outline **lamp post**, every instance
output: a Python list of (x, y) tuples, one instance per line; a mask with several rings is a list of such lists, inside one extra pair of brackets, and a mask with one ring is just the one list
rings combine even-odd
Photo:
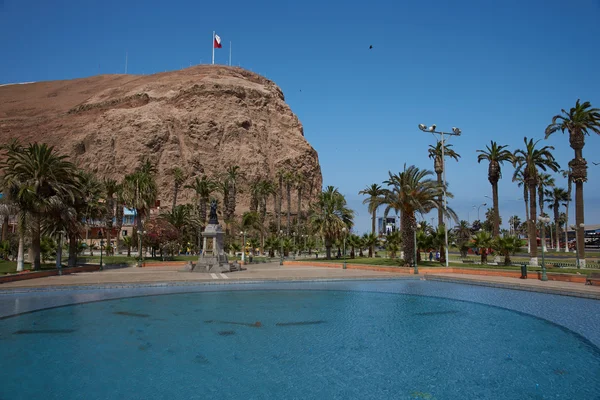
[(62, 246), (64, 231), (60, 231), (59, 234), (58, 244), (57, 248), (56, 265), (57, 270), (59, 275), (62, 275)]
[(435, 124), (429, 127), (423, 124), (419, 124), (418, 128), (422, 131), (427, 132), (434, 134), (439, 134), (441, 137), (442, 161), (443, 181), (443, 201), (444, 215), (443, 215), (445, 239), (445, 253), (446, 267), (450, 266), (449, 265), (448, 256), (448, 236), (446, 227), (447, 209), (446, 186), (445, 154), (445, 146), (444, 135), (455, 136), (461, 136), (461, 131), (458, 127), (453, 127), (451, 133), (448, 133), (440, 131), (436, 131), (436, 126)]
[(344, 227), (342, 228), (343, 240), (343, 269), (345, 269), (347, 268), (346, 259), (346, 234), (347, 230), (346, 227)]
[(280, 240), (279, 238), (280, 244), (280, 266), (284, 265), (283, 264), (283, 240), (282, 242), (283, 234), (283, 230), (280, 230)]
[[(575, 232), (575, 239), (576, 259), (576, 265), (577, 269), (580, 269), (580, 261), (578, 247), (577, 245), (578, 241), (578, 235), (577, 231), (578, 231), (577, 227), (574, 225), (571, 226), (571, 227)], [(585, 227), (584, 223), (580, 223), (580, 227), (583, 228)], [(567, 250), (568, 248), (568, 242), (567, 244)]]
[(417, 251), (417, 244), (416, 231), (421, 228), (421, 224), (417, 223), (416, 228), (413, 233), (414, 233), (414, 274), (418, 274)]
[(246, 231), (242, 231), (241, 230), (240, 235), (242, 235), (243, 240), (242, 243), (242, 253), (241, 258), (242, 264), (245, 264), (245, 253), (246, 241), (245, 239)]
[(100, 253), (101, 251), (100, 258), (100, 270), (103, 270), (103, 251), (104, 241), (103, 237), (102, 230), (99, 230), (98, 235), (99, 240), (100, 238)]
[(484, 203), (482, 204), (477, 207), (478, 212), (477, 216), (478, 214), (478, 221), (481, 222), (480, 219), (480, 208), (483, 206), (487, 206), (487, 203)]
[[(547, 281), (548, 279), (546, 272), (544, 245), (543, 242), (541, 247), (542, 257), (542, 275), (541, 280), (543, 281)], [(541, 229), (545, 231), (545, 227), (546, 223), (550, 222), (550, 217), (538, 216), (538, 220), (541, 224)]]

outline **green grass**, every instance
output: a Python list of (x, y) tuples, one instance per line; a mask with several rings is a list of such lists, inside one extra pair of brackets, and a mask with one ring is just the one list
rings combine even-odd
[[(16, 269), (17, 263), (16, 261), (0, 260), (0, 275), (4, 274), (8, 274), (17, 273)], [(41, 264), (41, 270), (55, 269), (55, 264), (51, 263)], [(31, 270), (31, 263), (24, 263), (24, 270)]]

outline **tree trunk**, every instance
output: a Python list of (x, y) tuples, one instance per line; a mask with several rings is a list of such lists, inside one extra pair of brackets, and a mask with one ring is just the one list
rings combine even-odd
[(282, 204), (283, 200), (283, 175), (280, 174), (279, 179), (279, 192), (277, 210), (277, 219), (278, 235), (281, 230), (282, 230), (281, 221)]
[(301, 240), (302, 239), (301, 234), (301, 222), (300, 224), (301, 216), (301, 201), (302, 189), (299, 185), (298, 190), (298, 201), (297, 208), (298, 206), (297, 219), (297, 229), (296, 234), (299, 240)]
[(565, 206), (566, 207), (565, 214), (566, 215), (565, 222), (565, 230), (564, 234), (565, 238), (565, 252), (569, 252), (568, 241), (569, 218), (569, 203), (568, 200)]
[(76, 266), (77, 258), (77, 234), (75, 233), (70, 232), (68, 235), (69, 239), (69, 250), (68, 267), (74, 267)]
[[(442, 194), (439, 199), (441, 205), (438, 209), (438, 227), (443, 226), (445, 230), (444, 221), (444, 213), (443, 204), (444, 198)], [(445, 241), (442, 241), (439, 248), (440, 256), (440, 264), (445, 264), (446, 260), (445, 251)], [(437, 181), (440, 186), (443, 186), (442, 173), (441, 171), (437, 173)]]
[(277, 230), (276, 234), (279, 235), (280, 227), (280, 221), (278, 215), (278, 197), (276, 192), (274, 192), (273, 195), (273, 214), (274, 218), (277, 223)]
[(5, 215), (3, 219), (1, 238), (2, 242), (3, 241), (7, 240), (9, 224), (9, 216), (7, 215)]
[(123, 223), (123, 217), (124, 211), (122, 202), (121, 202), (119, 197), (117, 197), (117, 200), (115, 210), (115, 226), (117, 230), (115, 250), (118, 255), (120, 248), (121, 231)]
[(536, 199), (536, 185), (534, 181), (533, 183), (529, 184), (529, 196), (530, 204), (528, 220), (528, 228), (530, 247), (530, 266), (538, 266), (537, 257), (537, 232), (536, 221), (535, 219), (537, 214)]
[(326, 259), (331, 259), (331, 251), (332, 245), (333, 244), (329, 243), (325, 245), (326, 249)]
[[(540, 216), (544, 215), (544, 187), (540, 182), (538, 189), (539, 204), (540, 212)], [(543, 246), (543, 250), (547, 252), (547, 248), (545, 238), (546, 229), (545, 224), (543, 228), (541, 231), (541, 245)]]
[(172, 211), (175, 209), (177, 202), (178, 193), (179, 189), (179, 185), (176, 183), (174, 183), (174, 190), (172, 207)]
[(19, 242), (18, 246), (17, 263), (17, 267), (16, 271), (19, 272), (24, 270), (24, 233), (23, 229), (19, 229)]
[(577, 246), (579, 254), (580, 263), (581, 267), (585, 267), (585, 227), (580, 225), (584, 224), (584, 208), (583, 185), (583, 181), (575, 181), (575, 201), (576, 205), (575, 208), (576, 216), (577, 242)]
[[(376, 209), (374, 209), (372, 213), (372, 234), (375, 235), (376, 223)], [(374, 251), (374, 246), (371, 246), (369, 250), (369, 251), (371, 255)], [(383, 221), (384, 228), (385, 226), (386, 221)]]
[(494, 209), (493, 211), (494, 215), (494, 219), (493, 236), (495, 237), (499, 237), (500, 233), (500, 227), (499, 229), (500, 222), (498, 193), (498, 181), (496, 181), (492, 183), (493, 199), (493, 205)]
[(532, 252), (531, 251), (530, 229), (529, 223), (530, 217), (529, 219), (529, 214), (528, 187), (526, 183), (527, 182), (523, 182), (524, 192), (525, 214), (526, 218), (527, 230), (527, 237), (528, 253)]
[(412, 267), (414, 264), (414, 254), (415, 250), (414, 235), (414, 230), (416, 226), (416, 219), (414, 214), (403, 212), (401, 212), (401, 216), (402, 242), (404, 254), (404, 260), (405, 264)]
[(560, 236), (559, 227), (560, 229), (559, 222), (559, 210), (560, 206), (558, 202), (557, 201), (554, 205), (554, 211), (555, 231), (555, 236), (556, 242), (555, 251), (560, 251), (560, 246), (559, 244)]
[(34, 215), (32, 223), (31, 233), (32, 237), (31, 249), (33, 260), (33, 270), (37, 271), (41, 269), (40, 250), (41, 228), (40, 223), (41, 223), (39, 215)]
[(291, 186), (289, 183), (286, 185), (287, 205), (287, 235), (289, 238), (290, 233), (291, 223)]

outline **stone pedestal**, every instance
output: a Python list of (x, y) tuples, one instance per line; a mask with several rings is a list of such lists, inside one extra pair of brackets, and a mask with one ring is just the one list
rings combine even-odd
[(224, 234), (220, 225), (216, 224), (209, 224), (202, 234), (203, 240), (203, 250), (199, 257), (198, 261), (191, 271), (193, 272), (216, 273), (230, 272), (230, 266), (226, 255), (224, 251)]

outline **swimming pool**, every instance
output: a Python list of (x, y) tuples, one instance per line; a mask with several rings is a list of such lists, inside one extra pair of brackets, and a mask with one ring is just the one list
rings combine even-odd
[(22, 302), (34, 298), (50, 306), (61, 295), (67, 301), (81, 301), (87, 295), (99, 296), (87, 300), (100, 300), (109, 296), (163, 294), (92, 302), (17, 315), (0, 321), (1, 398), (78, 398), (93, 399), (116, 398), (274, 398), (354, 398), (447, 399), (468, 398), (487, 399), (510, 398), (597, 398), (600, 388), (600, 354), (594, 336), (585, 336), (529, 312), (505, 309), (511, 302), (541, 307), (548, 312), (563, 313), (570, 307), (598, 307), (598, 301), (436, 282), (411, 281), (315, 282), (308, 283), (146, 288), (32, 293), (11, 295)]

